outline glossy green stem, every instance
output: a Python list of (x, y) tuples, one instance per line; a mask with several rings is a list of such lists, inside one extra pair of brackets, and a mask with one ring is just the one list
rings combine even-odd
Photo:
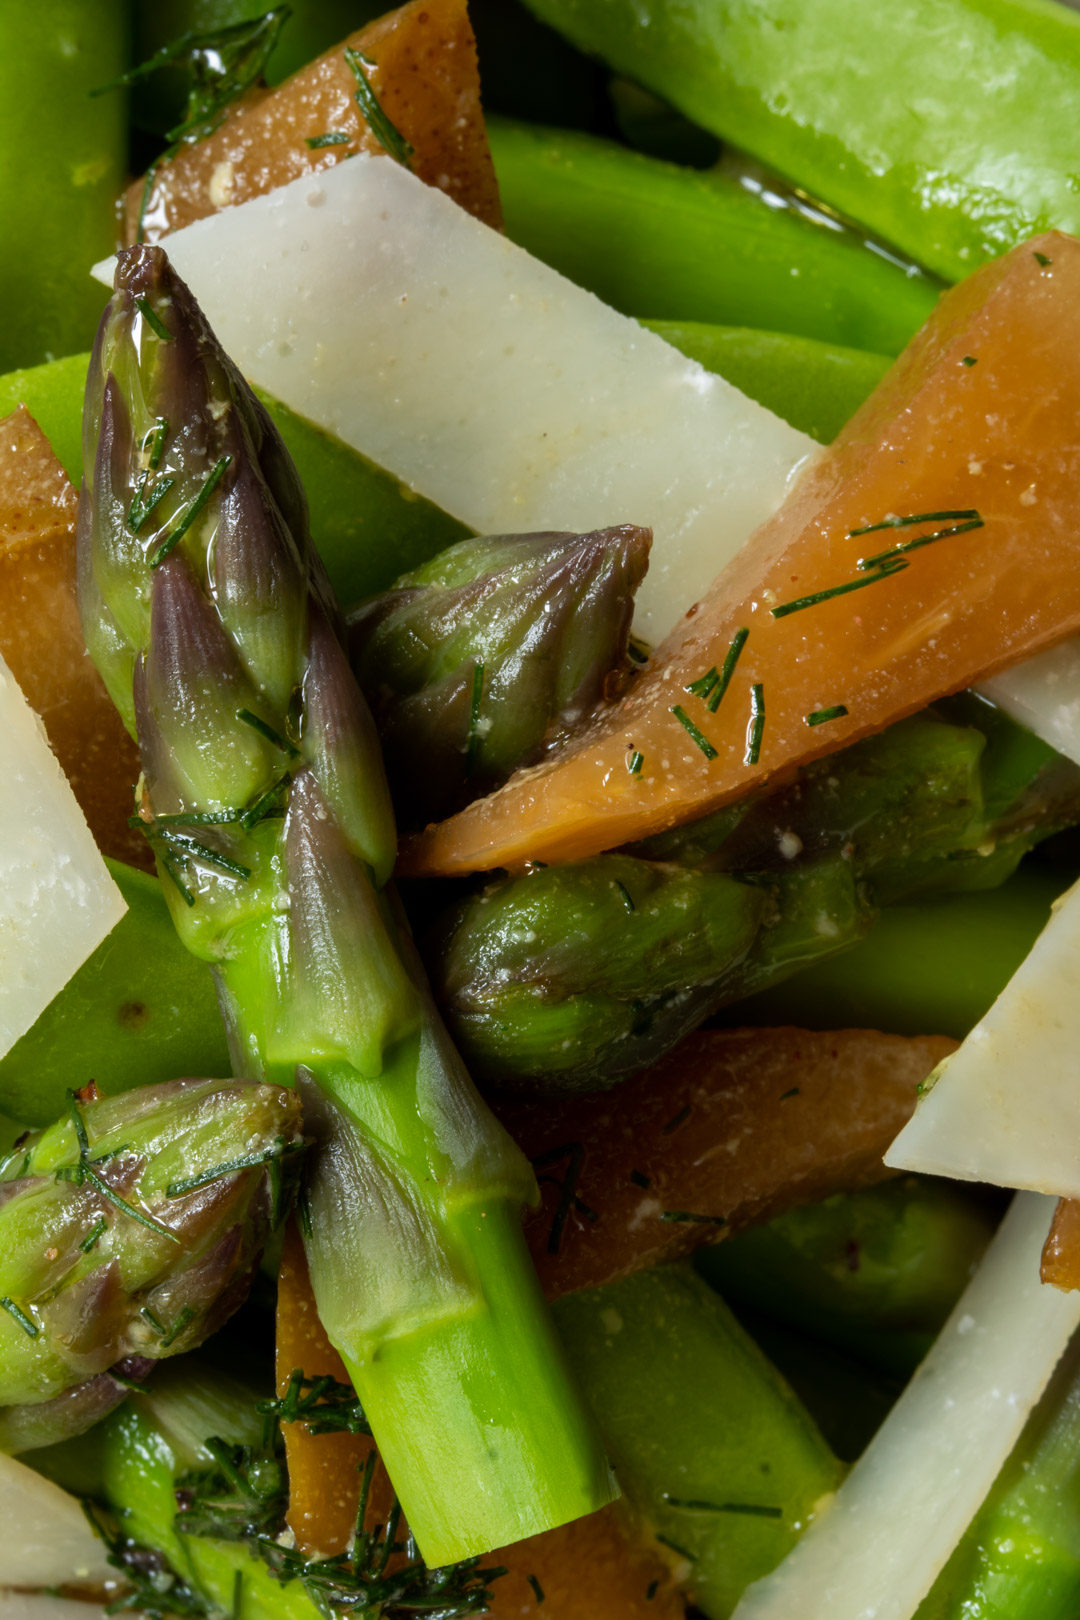
[(859, 237), (810, 220), (793, 207), (772, 207), (729, 175), (691, 171), (644, 156), (597, 137), (490, 120), (489, 131), (509, 237), (615, 307), (636, 317), (725, 324), (789, 332), (835, 344), (896, 355), (933, 310), (939, 285), (868, 251)]
[(819, 1500), (838, 1485), (842, 1470), (802, 1406), (720, 1300), (687, 1265), (645, 1271), (601, 1289), (568, 1295), (555, 1307), (558, 1325), (596, 1414), (628, 1499), (667, 1547), (685, 1560), (679, 1570), (696, 1603), (712, 1620), (726, 1620), (746, 1585), (770, 1571), (791, 1547)]
[(128, 45), (127, 12), (120, 0), (54, 0), (47, 6), (24, 5), (20, 0), (1, 0), (0, 11), (0, 209), (0, 305), (6, 313), (0, 333), (0, 369), (27, 365), (85, 348), (94, 335), (101, 297), (89, 278), (90, 266), (113, 250), (114, 204), (126, 167), (125, 107), (122, 96), (92, 98), (90, 92), (124, 70)]
[(883, 0), (868, 13), (846, 0), (581, 0), (527, 0), (532, 10), (577, 44), (653, 90), (693, 119), (948, 279), (957, 279), (1033, 233), (1053, 227), (1076, 233), (1080, 223), (1073, 130), (1080, 119), (1080, 17), (1051, 0)]

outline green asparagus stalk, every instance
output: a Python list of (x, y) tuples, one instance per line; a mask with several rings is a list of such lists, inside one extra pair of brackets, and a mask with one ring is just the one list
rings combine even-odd
[(80, 508), (80, 598), (89, 649), (141, 749), (142, 816), (181, 938), (214, 968), (236, 1069), (279, 1084), (299, 1080), (318, 1152), (306, 1192), (305, 1240), (319, 1312), (356, 1385), (413, 1530), (430, 1561), (442, 1563), (545, 1529), (604, 1504), (615, 1487), (560, 1351), (525, 1250), (518, 1213), (536, 1192), (527, 1162), (479, 1099), (438, 1018), (387, 881), (396, 855), (393, 819), (371, 719), (348, 667), (335, 602), (309, 538), (303, 493), (280, 440), (159, 248), (123, 252), (88, 377), (85, 428), (86, 485)]
[(633, 152), (597, 137), (490, 120), (488, 126), (508, 234), (514, 241), (626, 314), (657, 319), (716, 323), (790, 333), (883, 354), (897, 355), (932, 312), (941, 285), (868, 250), (859, 235), (838, 230), (836, 220), (809, 219), (792, 198), (762, 197), (728, 174), (692, 172)]
[(642, 1272), (604, 1288), (567, 1295), (556, 1307), (557, 1321), (595, 1410), (628, 1500), (669, 1551), (681, 1557), (680, 1574), (697, 1607), (713, 1620), (726, 1620), (746, 1585), (770, 1571), (789, 1550), (823, 1498), (838, 1485), (842, 1471), (808, 1414), (717, 1296), (684, 1264)]
[(1032, 843), (1075, 818), (1080, 808), (1080, 771), (987, 705), (972, 699), (950, 720), (928, 711), (810, 767), (793, 784), (649, 840), (630, 852), (495, 880), (453, 907), (432, 938), (433, 971), (450, 1024), (476, 1072), (548, 1091), (603, 1087), (653, 1061), (705, 1017), (855, 943), (866, 931), (878, 906), (920, 894), (1000, 884)]
[(214, 1332), (243, 1300), (268, 1233), (287, 1208), (288, 1166), (301, 1147), (298, 1099), (288, 1091), (247, 1081), (180, 1080), (111, 1098), (70, 1096), (66, 1116), (46, 1130), (21, 1138), (0, 1165), (0, 1451), (23, 1451), (83, 1430), (126, 1396), (127, 1382), (158, 1360), (193, 1348)]
[(465, 540), (439, 553), (430, 563), (398, 579), (391, 590), (360, 605), (350, 616), (350, 649), (354, 670), (377, 723), (398, 818), (419, 826), (446, 815), (559, 742), (625, 680), (634, 593), (646, 570), (651, 533), (626, 526), (579, 535), (550, 533)]
[(982, 1199), (954, 1185), (909, 1177), (795, 1209), (696, 1256), (695, 1267), (736, 1309), (750, 1308), (890, 1373), (907, 1376), (924, 1354), (958, 1299), (995, 1230), (995, 1210)]

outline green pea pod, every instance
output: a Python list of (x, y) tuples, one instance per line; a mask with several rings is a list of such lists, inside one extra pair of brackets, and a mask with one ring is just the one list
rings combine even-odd
[(88, 277), (91, 265), (112, 251), (114, 231), (113, 203), (122, 183), (126, 162), (126, 130), (122, 97), (91, 97), (91, 92), (124, 69), (127, 45), (127, 13), (120, 0), (55, 0), (48, 6), (25, 5), (19, 0), (0, 0), (0, 220), (0, 301), (6, 317), (0, 330), (0, 368), (6, 369), (83, 349), (91, 341), (100, 311), (100, 294)]
[(956, 280), (1026, 237), (1048, 228), (1080, 231), (1080, 205), (1074, 132), (1080, 117), (1080, 17), (1050, 0), (879, 0), (871, 13), (847, 0), (527, 0), (532, 10), (578, 45), (662, 96), (694, 121), (757, 158), (947, 279)]
[(231, 1072), (227, 1047), (210, 973), (178, 942), (158, 881), (116, 862), (108, 863), (129, 907), (123, 918), (28, 1031), (0, 1062), (0, 1109), (29, 1125), (45, 1127), (65, 1111), (67, 1093), (95, 1079), (103, 1095), (188, 1074), (225, 1075)]
[(837, 344), (895, 356), (930, 315), (939, 293), (938, 283), (867, 250), (861, 239), (818, 216), (816, 223), (794, 206), (775, 207), (728, 175), (691, 171), (653, 159), (593, 136), (538, 128), (491, 119), (488, 125), (508, 233), (512, 239), (625, 314), (674, 321), (720, 323), (789, 332)]
[(717, 1296), (685, 1265), (642, 1272), (602, 1289), (568, 1295), (555, 1307), (559, 1328), (597, 1418), (625, 1494), (663, 1543), (685, 1559), (684, 1578), (696, 1604), (713, 1620), (729, 1616), (743, 1588), (772, 1569), (791, 1547), (822, 1496), (836, 1488), (842, 1471), (807, 1413)]

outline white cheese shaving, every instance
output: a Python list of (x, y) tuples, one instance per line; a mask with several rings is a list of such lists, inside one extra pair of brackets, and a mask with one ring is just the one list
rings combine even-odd
[[(165, 247), (227, 349), (248, 377), (296, 411), (329, 430), (477, 531), (585, 530), (626, 521), (653, 527), (656, 536), (650, 570), (638, 596), (637, 629), (647, 640), (660, 640), (785, 495), (794, 474), (817, 448), (809, 438), (477, 220), (384, 155), (361, 156), (201, 220), (170, 236)], [(108, 263), (95, 272), (111, 282)]]
[[(55, 1484), (17, 1460), (0, 1454), (0, 1522), (5, 1532), (0, 1544), (0, 1586), (56, 1586), (70, 1584), (98, 1584), (118, 1578), (107, 1562), (105, 1548), (92, 1531), (78, 1502)], [(0, 1616), (14, 1612), (3, 1607)]]
[(1006, 670), (980, 687), (982, 693), (1051, 746), (1076, 763), (1080, 763), (1080, 639), (1073, 638)]
[(0, 778), (0, 1057), (13, 1046), (124, 914), (126, 906), (103, 861), (69, 785), (48, 744), (39, 719), (27, 703), (6, 664), (0, 658), (0, 733), (4, 737), (5, 759)]
[(1039, 1283), (1039, 1258), (1053, 1208), (1052, 1199), (1020, 1193), (937, 1341), (847, 1479), (779, 1568), (747, 1590), (731, 1620), (910, 1620), (985, 1498), (1080, 1320), (1080, 1294), (1066, 1294)]
[(1077, 1071), (1078, 1011), (1078, 962), (1080, 958), (1080, 885), (1075, 886), (1055, 904), (1050, 920), (1000, 996), (962, 1044), (936, 1071), (934, 1083), (886, 1154), (886, 1163), (894, 1167), (1080, 1198), (1080, 1088)]

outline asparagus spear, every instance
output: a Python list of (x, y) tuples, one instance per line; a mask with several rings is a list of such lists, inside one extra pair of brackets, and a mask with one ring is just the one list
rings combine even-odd
[(930, 711), (813, 765), (792, 784), (649, 840), (632, 851), (498, 879), (454, 906), (433, 937), (433, 971), (452, 1028), (476, 1072), (559, 1091), (604, 1086), (647, 1065), (709, 1014), (857, 941), (869, 926), (875, 906), (913, 896), (1002, 882), (1032, 843), (1075, 818), (1080, 802), (1080, 771), (987, 705), (973, 698), (950, 721)]
[(355, 1383), (424, 1554), (437, 1564), (520, 1538), (603, 1505), (615, 1488), (556, 1341), (524, 1248), (518, 1211), (536, 1192), (529, 1165), (478, 1098), (439, 1021), (387, 881), (396, 854), (393, 820), (371, 719), (347, 664), (336, 606), (308, 534), (303, 493), (278, 437), (159, 248), (124, 251), (88, 375), (84, 459), (89, 473), (80, 508), (80, 597), (88, 646), (140, 747), (143, 765), (141, 813), (182, 939), (214, 968), (236, 1068), (279, 1083), (299, 1078), (319, 1149), (306, 1196), (305, 1242), (320, 1314)]
[(125, 1397), (128, 1383), (159, 1359), (188, 1350), (210, 1336), (242, 1301), (269, 1229), (284, 1210), (283, 1170), (300, 1147), (298, 1099), (277, 1086), (191, 1079), (175, 1081), (111, 1098), (70, 1096), (67, 1115), (48, 1129), (20, 1138), (0, 1166), (0, 1449), (11, 1453), (44, 1445), (86, 1428)]
[(439, 553), (430, 563), (398, 579), (391, 590), (360, 605), (349, 617), (352, 664), (378, 725), (397, 814), (416, 826), (446, 815), (558, 741), (614, 691), (620, 673), (625, 673), (634, 593), (646, 569), (651, 536), (647, 530), (627, 526), (580, 535), (550, 533), (465, 540)]

